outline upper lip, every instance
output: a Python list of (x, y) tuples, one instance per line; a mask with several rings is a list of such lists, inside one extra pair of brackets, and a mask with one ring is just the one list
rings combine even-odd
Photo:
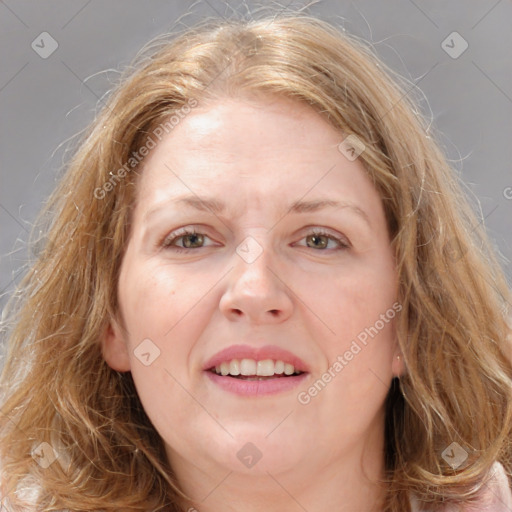
[(247, 345), (238, 344), (230, 346), (218, 352), (203, 365), (203, 370), (209, 370), (226, 361), (230, 361), (234, 359), (252, 359), (257, 361), (270, 359), (275, 360), (281, 360), (285, 363), (292, 364), (296, 371), (305, 372), (309, 372), (308, 365), (300, 358), (286, 349), (272, 345), (268, 345), (255, 347)]

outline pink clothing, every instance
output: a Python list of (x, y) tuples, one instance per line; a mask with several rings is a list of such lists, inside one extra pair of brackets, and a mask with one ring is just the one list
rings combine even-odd
[[(512, 492), (504, 469), (500, 462), (495, 462), (492, 469), (493, 474), (490, 481), (484, 487), (483, 493), (477, 505), (450, 505), (443, 508), (443, 512), (512, 512)], [(411, 500), (412, 512), (423, 512), (414, 496)]]

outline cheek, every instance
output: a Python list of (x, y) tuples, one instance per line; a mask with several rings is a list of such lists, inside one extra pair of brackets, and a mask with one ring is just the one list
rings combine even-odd
[[(393, 337), (392, 320), (381, 330), (362, 330), (364, 337), (340, 337), (337, 342), (328, 347), (324, 346), (328, 361), (327, 366), (322, 374), (316, 376), (310, 387), (303, 390), (310, 396), (310, 403), (304, 407), (310, 408), (310, 417), (314, 417), (317, 421), (331, 426), (327, 429), (333, 437), (332, 442), (336, 443), (336, 433), (343, 432), (345, 440), (355, 440), (375, 421), (384, 404), (392, 378), (391, 364), (393, 355)], [(366, 322), (359, 317), (358, 321), (362, 326)], [(302, 395), (302, 403), (308, 398)], [(357, 323), (353, 318), (352, 323)], [(378, 422), (382, 419), (379, 415)]]
[[(377, 265), (373, 267), (361, 265), (360, 269), (353, 266), (346, 270), (342, 268), (337, 275), (314, 283), (310, 281), (302, 290), (301, 295), (305, 297), (304, 301), (328, 329), (328, 339), (330, 344), (337, 344), (341, 348), (362, 333), (363, 339), (365, 330), (371, 328), (377, 323), (378, 330), (389, 330), (388, 323), (384, 329), (380, 318), (392, 307), (396, 300), (396, 277), (392, 269)], [(392, 310), (390, 315), (395, 316)]]
[(132, 373), (137, 393), (145, 412), (160, 436), (173, 446), (179, 446), (183, 441), (184, 431), (180, 426), (185, 426), (199, 430), (204, 426), (204, 412), (197, 402), (187, 390), (188, 386), (184, 376), (180, 374), (177, 368), (171, 367), (166, 359), (166, 354), (162, 351), (162, 355), (149, 366), (138, 364), (132, 369)]
[(197, 286), (189, 281), (177, 270), (150, 264), (139, 264), (133, 263), (126, 266), (122, 278), (119, 292), (131, 343), (135, 343), (139, 340), (148, 337), (163, 341), (165, 337), (169, 335), (173, 328), (186, 314), (191, 308), (195, 297), (193, 290), (197, 290)]
[(379, 407), (387, 392), (392, 376), (391, 366), (395, 342), (395, 319), (400, 310), (400, 306), (396, 301), (396, 276), (392, 266), (387, 267), (381, 263), (376, 262), (372, 265), (366, 265), (358, 271), (354, 271), (339, 276), (330, 282), (322, 299), (326, 321), (336, 334), (327, 339), (320, 338), (321, 347), (327, 358), (325, 371), (335, 375), (322, 393), (327, 393), (326, 399), (343, 404), (339, 414), (354, 414), (361, 408), (361, 404), (367, 404), (371, 410)]
[(125, 268), (120, 281), (120, 299), (128, 334), (129, 355), (132, 361), (134, 378), (140, 373), (141, 380), (148, 381), (152, 379), (151, 373), (146, 375), (144, 363), (151, 363), (151, 369), (172, 373), (181, 383), (190, 378), (190, 354), (195, 342), (200, 336), (211, 315), (211, 303), (206, 296), (218, 279), (217, 275), (202, 275), (196, 272), (192, 275), (179, 268), (173, 268), (169, 265), (156, 264), (136, 265), (130, 262)]
[(138, 270), (134, 264), (126, 266), (120, 280), (120, 294), (128, 337), (127, 341), (131, 363), (131, 371), (137, 391), (144, 409), (160, 435), (169, 437), (168, 426), (181, 422), (185, 423), (197, 414), (197, 405), (190, 397), (185, 389), (189, 380), (189, 353), (201, 327), (189, 320), (198, 318), (190, 313), (199, 300), (198, 288), (175, 272), (165, 269), (147, 266)]

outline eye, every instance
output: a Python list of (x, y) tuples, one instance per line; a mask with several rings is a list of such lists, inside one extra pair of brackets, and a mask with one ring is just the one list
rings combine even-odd
[[(196, 232), (194, 228), (190, 230), (186, 228), (177, 232), (173, 233), (164, 239), (161, 246), (165, 249), (170, 249), (174, 250), (178, 252), (183, 252), (192, 249), (197, 248), (195, 244), (200, 244), (204, 243), (204, 239), (208, 237), (203, 233)], [(175, 241), (183, 239), (183, 247), (175, 245)]]
[[(315, 248), (319, 249), (323, 251), (327, 250), (348, 249), (350, 246), (348, 242), (332, 234), (322, 230), (315, 230), (310, 233), (304, 237), (309, 243), (310, 241), (312, 245), (308, 245), (309, 248)], [(329, 249), (328, 246), (330, 241), (334, 241), (338, 247), (333, 249), (332, 247)]]
[[(194, 229), (185, 229), (172, 233), (162, 241), (161, 246), (165, 249), (170, 249), (177, 252), (184, 252), (195, 249), (203, 248), (205, 239), (209, 237), (203, 233), (199, 232)], [(317, 249), (324, 251), (328, 251), (340, 249), (341, 250), (350, 248), (350, 244), (345, 240), (323, 230), (314, 230), (304, 237), (308, 248)], [(332, 241), (338, 246), (329, 248), (329, 241)], [(182, 240), (182, 246), (175, 243)]]

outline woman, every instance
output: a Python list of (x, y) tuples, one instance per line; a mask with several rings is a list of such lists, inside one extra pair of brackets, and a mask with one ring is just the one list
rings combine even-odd
[(10, 506), (28, 510), (201, 510), (295, 510), (386, 511), (511, 510), (510, 473), (512, 404), (509, 312), (510, 292), (485, 235), (427, 125), (382, 64), (363, 45), (324, 22), (304, 16), (284, 16), (249, 22), (207, 22), (169, 41), (164, 37), (138, 58), (84, 138), (45, 212), (47, 238), (33, 267), (23, 281), (11, 317), (10, 351), (2, 376), (2, 493)]

